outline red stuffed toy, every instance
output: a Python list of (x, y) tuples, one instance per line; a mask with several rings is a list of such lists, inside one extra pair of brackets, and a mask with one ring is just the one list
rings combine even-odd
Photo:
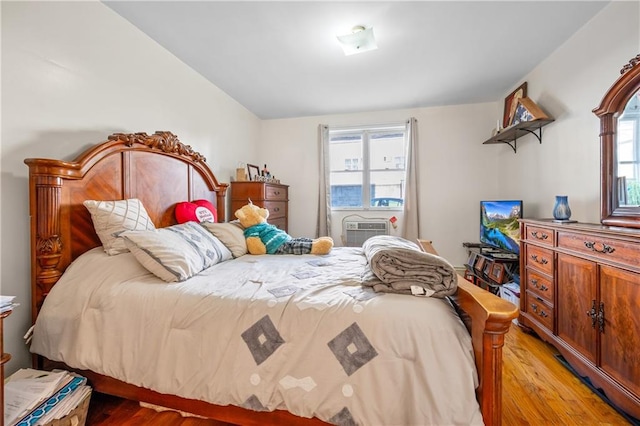
[(203, 199), (190, 202), (181, 202), (176, 204), (175, 211), (175, 215), (177, 222), (181, 224), (186, 222), (193, 221), (201, 223), (204, 222), (208, 222), (217, 223), (217, 211), (214, 205), (210, 201)]

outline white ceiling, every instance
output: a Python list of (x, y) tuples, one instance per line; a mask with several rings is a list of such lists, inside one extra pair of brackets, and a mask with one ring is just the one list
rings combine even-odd
[[(226, 1), (108, 1), (103, 2), (259, 117), (269, 119), (497, 101), (520, 82), (522, 78), (604, 7), (609, 1), (378, 1), (374, 2), (284, 1)], [(345, 57), (335, 36), (348, 33), (355, 24), (373, 28), (378, 45), (378, 50)]]

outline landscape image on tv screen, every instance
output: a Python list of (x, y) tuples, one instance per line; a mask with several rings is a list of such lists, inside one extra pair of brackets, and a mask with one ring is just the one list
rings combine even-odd
[(501, 200), (499, 201), (481, 201), (480, 242), (486, 244), (514, 253), (519, 253), (520, 229), (518, 219), (522, 217), (522, 200)]

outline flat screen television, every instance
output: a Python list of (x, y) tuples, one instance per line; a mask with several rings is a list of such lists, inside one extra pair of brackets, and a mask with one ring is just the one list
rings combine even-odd
[(480, 201), (480, 208), (481, 213), (480, 224), (480, 242), (487, 245), (513, 253), (519, 254), (520, 229), (518, 219), (522, 217), (522, 200), (497, 200), (495, 201)]

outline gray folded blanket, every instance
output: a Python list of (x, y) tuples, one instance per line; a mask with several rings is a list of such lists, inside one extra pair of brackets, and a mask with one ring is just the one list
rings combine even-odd
[(442, 257), (428, 253), (422, 251), (417, 244), (402, 238), (393, 236), (374, 236), (365, 241), (362, 248), (369, 265), (362, 277), (362, 285), (371, 287), (377, 292), (386, 292), (406, 294), (413, 294), (411, 286), (418, 286), (413, 291), (423, 289), (426, 296), (442, 298), (455, 293), (457, 289), (457, 273), (451, 264)]

